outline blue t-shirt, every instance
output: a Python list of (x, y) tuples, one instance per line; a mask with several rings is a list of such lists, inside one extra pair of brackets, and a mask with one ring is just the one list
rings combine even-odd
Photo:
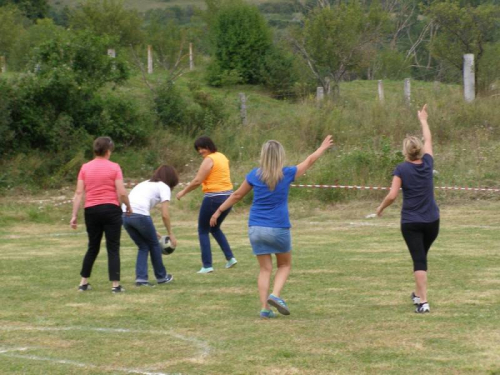
[(422, 158), (422, 164), (416, 164), (408, 162), (404, 162), (398, 165), (392, 175), (400, 177), (402, 181), (403, 199), (403, 205), (401, 213), (401, 223), (430, 223), (439, 219), (439, 209), (434, 198), (433, 171), (433, 157), (426, 153)]
[(249, 226), (257, 226), (279, 228), (290, 228), (291, 226), (289, 219), (288, 204), (288, 196), (290, 185), (295, 179), (297, 168), (296, 166), (282, 168), (284, 177), (280, 180), (272, 192), (265, 183), (261, 181), (258, 175), (258, 168), (253, 169), (246, 177), (246, 181), (253, 187), (254, 193), (253, 202), (250, 210), (249, 221)]

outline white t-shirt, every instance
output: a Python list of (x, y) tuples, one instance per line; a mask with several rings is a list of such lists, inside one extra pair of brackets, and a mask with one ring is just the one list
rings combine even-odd
[[(168, 185), (162, 182), (152, 182), (148, 181), (144, 181), (135, 186), (129, 194), (129, 200), (133, 213), (150, 216), (150, 210), (160, 202), (170, 201), (171, 197), (171, 191)], [(122, 207), (123, 211), (126, 212), (126, 208), (123, 204)]]

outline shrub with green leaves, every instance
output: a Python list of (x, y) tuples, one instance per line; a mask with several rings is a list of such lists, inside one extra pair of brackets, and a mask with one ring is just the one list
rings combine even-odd
[(209, 70), (208, 81), (215, 86), (221, 85), (221, 77), (225, 74), (240, 75), (242, 83), (261, 83), (260, 75), (264, 60), (272, 45), (271, 32), (264, 18), (260, 13), (257, 7), (238, 1), (224, 3), (218, 11), (210, 28), (214, 51), (212, 61), (213, 66)]

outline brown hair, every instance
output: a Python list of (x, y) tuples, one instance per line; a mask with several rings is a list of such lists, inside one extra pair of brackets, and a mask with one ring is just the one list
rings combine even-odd
[(197, 152), (200, 148), (207, 149), (213, 153), (217, 152), (217, 148), (214, 143), (210, 138), (206, 136), (202, 136), (195, 140), (194, 147)]
[(171, 166), (167, 165), (163, 165), (158, 167), (149, 181), (152, 182), (163, 182), (167, 185), (173, 190), (175, 186), (177, 186), (179, 182), (177, 171)]
[(423, 144), (419, 138), (415, 136), (409, 136), (404, 139), (403, 144), (403, 154), (409, 161), (413, 161), (418, 160), (422, 158)]
[(93, 146), (93, 150), (95, 155), (98, 156), (105, 156), (105, 155), (108, 150), (110, 151), (114, 151), (114, 144), (111, 138), (109, 137), (99, 137), (94, 141)]

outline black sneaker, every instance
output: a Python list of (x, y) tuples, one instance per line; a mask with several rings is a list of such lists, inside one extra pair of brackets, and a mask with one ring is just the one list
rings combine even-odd
[(172, 274), (167, 274), (164, 280), (163, 281), (159, 281), (158, 284), (160, 285), (170, 283), (174, 279)]
[(125, 292), (125, 289), (120, 285), (116, 286), (118, 287), (113, 287), (112, 289), (112, 293), (118, 293)]
[(137, 282), (134, 284), (138, 287), (155, 287), (155, 285), (148, 282)]
[(430, 307), (427, 301), (423, 303), (419, 303), (415, 311), (417, 313), (430, 313)]
[(87, 284), (81, 285), (79, 286), (78, 291), (80, 292), (84, 292), (92, 289), (90, 284), (88, 282)]

